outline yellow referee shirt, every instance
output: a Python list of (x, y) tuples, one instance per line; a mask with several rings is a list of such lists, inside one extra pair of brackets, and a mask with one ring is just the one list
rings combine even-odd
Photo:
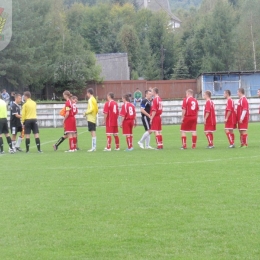
[(96, 124), (97, 115), (98, 111), (98, 107), (97, 102), (94, 96), (92, 96), (88, 101), (88, 103), (87, 110), (85, 114), (87, 117), (87, 121), (91, 122)]
[(6, 118), (7, 118), (7, 111), (6, 102), (4, 100), (0, 99), (0, 117), (1, 119)]
[(36, 104), (37, 103), (30, 99), (27, 99), (26, 103), (23, 105), (22, 110), (22, 122), (23, 124), (25, 120), (33, 119), (37, 119)]

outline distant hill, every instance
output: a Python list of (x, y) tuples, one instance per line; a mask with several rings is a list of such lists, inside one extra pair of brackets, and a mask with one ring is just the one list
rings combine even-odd
[(189, 9), (191, 7), (197, 7), (201, 4), (202, 0), (169, 0), (171, 7), (175, 9), (180, 8)]

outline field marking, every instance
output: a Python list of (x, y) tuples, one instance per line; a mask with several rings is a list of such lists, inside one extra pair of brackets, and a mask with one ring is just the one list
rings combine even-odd
[[(43, 143), (41, 143), (41, 146), (55, 142), (57, 142), (57, 139)], [(88, 133), (88, 131), (83, 131), (85, 132), (78, 133), (78, 135), (85, 134), (83, 133)], [(36, 148), (36, 146), (30, 146), (30, 148)]]
[(206, 163), (217, 162), (221, 161), (225, 161), (241, 159), (245, 159), (260, 158), (260, 154), (259, 156), (240, 157), (227, 158), (221, 159), (202, 160), (200, 161), (184, 161), (170, 162), (160, 163), (142, 164), (143, 163), (135, 164), (130, 164), (112, 165), (105, 165), (93, 166), (75, 167), (76, 166), (70, 167), (62, 167), (46, 168), (49, 170), (54, 170), (73, 169), (85, 169), (104, 168), (114, 168), (125, 167), (123, 168), (132, 167), (146, 166), (157, 165), (166, 165), (183, 164), (187, 164)]

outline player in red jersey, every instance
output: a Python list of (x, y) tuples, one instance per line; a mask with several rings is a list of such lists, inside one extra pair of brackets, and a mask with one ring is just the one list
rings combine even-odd
[(240, 99), (239, 98), (237, 109), (237, 115), (238, 127), (240, 134), (241, 148), (243, 147), (247, 147), (248, 145), (247, 138), (248, 140), (248, 134), (247, 134), (249, 119), (249, 106), (247, 98), (245, 96), (245, 92), (243, 88), (239, 88), (237, 93)]
[(235, 143), (235, 139), (234, 130), (236, 127), (237, 119), (236, 117), (235, 106), (234, 102), (231, 97), (231, 91), (229, 90), (225, 90), (224, 93), (224, 98), (227, 99), (226, 107), (225, 112), (225, 132), (226, 134), (230, 145), (229, 148), (235, 148), (234, 141)]
[(123, 135), (127, 136), (126, 137), (127, 144), (128, 148), (127, 147), (126, 151), (132, 151), (133, 149), (133, 127), (136, 126), (136, 114), (135, 107), (134, 105), (130, 103), (130, 99), (129, 94), (127, 94), (122, 97), (123, 103), (124, 103), (120, 112), (120, 115), (122, 118), (120, 127), (122, 127)]
[[(64, 135), (60, 138), (59, 139), (53, 146), (54, 151), (57, 151), (59, 146), (69, 137), (64, 129)], [(72, 101), (73, 111), (72, 109), (74, 116), (79, 113), (76, 105), (78, 101), (78, 98), (76, 96), (72, 96), (71, 101)], [(74, 133), (76, 134), (72, 134), (75, 141), (76, 146), (76, 150), (79, 150), (78, 145), (78, 138), (77, 131)], [(63, 117), (65, 117), (66, 113), (66, 107), (65, 107), (60, 111), (60, 115)], [(75, 126), (76, 130), (78, 130), (77, 129), (76, 125)], [(75, 123), (76, 124), (76, 120), (75, 119)]]
[(204, 96), (204, 98), (206, 101), (204, 112), (204, 131), (208, 141), (208, 146), (206, 147), (210, 149), (214, 148), (214, 142), (213, 144), (214, 139), (213, 134), (216, 130), (216, 120), (215, 107), (214, 103), (211, 99), (211, 92), (209, 91), (205, 91)]
[(106, 151), (111, 151), (112, 134), (114, 136), (116, 148), (115, 147), (116, 152), (120, 150), (119, 144), (118, 127), (118, 122), (119, 112), (118, 103), (112, 99), (114, 99), (114, 94), (111, 92), (107, 94), (107, 100), (109, 100), (105, 103), (103, 111), (104, 115), (104, 125), (106, 125), (107, 145), (107, 147), (103, 150)]
[(162, 123), (161, 116), (163, 111), (163, 107), (161, 98), (159, 96), (159, 89), (157, 88), (153, 88), (152, 92), (153, 94), (153, 99), (151, 111), (151, 118), (150, 120), (151, 128), (149, 131), (150, 133), (154, 132), (155, 134), (156, 139), (157, 147), (158, 150), (163, 149), (163, 145), (162, 128)]
[(196, 149), (197, 137), (197, 131), (196, 133), (197, 122), (199, 107), (198, 102), (193, 96), (193, 90), (189, 88), (186, 92), (186, 98), (184, 98), (182, 106), (182, 116), (181, 133), (182, 145), (181, 149), (187, 149), (187, 144), (186, 139), (187, 141), (186, 133), (191, 131), (192, 135), (192, 149)]
[(66, 101), (65, 105), (65, 109), (66, 113), (63, 121), (65, 132), (65, 133), (68, 137), (69, 141), (69, 145), (70, 149), (66, 152), (72, 152), (76, 151), (76, 142), (75, 133), (77, 132), (76, 125), (75, 115), (76, 111), (75, 107), (73, 105), (72, 100), (71, 102), (72, 95), (69, 91), (65, 91), (63, 94), (63, 96)]

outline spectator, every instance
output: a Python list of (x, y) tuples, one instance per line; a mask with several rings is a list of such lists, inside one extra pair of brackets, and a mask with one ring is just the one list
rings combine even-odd
[(10, 111), (12, 108), (12, 106), (15, 100), (15, 95), (16, 93), (15, 92), (11, 92), (10, 102), (9, 106), (10, 104)]
[(8, 107), (9, 99), (10, 101), (10, 96), (7, 92), (6, 89), (3, 89), (2, 92), (1, 97), (2, 95), (2, 101), (3, 99)]
[(136, 102), (140, 102), (141, 105), (142, 99), (142, 93), (139, 89), (138, 87), (134, 93), (134, 104), (136, 107)]

